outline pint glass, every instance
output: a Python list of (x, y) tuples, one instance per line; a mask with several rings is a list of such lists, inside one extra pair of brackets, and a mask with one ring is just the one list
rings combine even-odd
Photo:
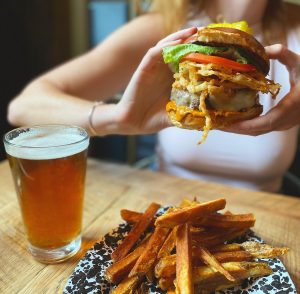
[(85, 130), (76, 126), (60, 125), (41, 125), (30, 127), (18, 128), (7, 133), (4, 137), (4, 143), (15, 185), (28, 242), (29, 251), (37, 260), (47, 263), (53, 263), (62, 261), (72, 256), (80, 249), (83, 206), (84, 188), (86, 169), (87, 150), (89, 142), (89, 136)]

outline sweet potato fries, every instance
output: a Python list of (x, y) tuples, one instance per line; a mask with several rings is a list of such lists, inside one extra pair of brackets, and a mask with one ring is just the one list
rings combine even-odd
[(229, 242), (246, 234), (250, 227), (255, 225), (255, 217), (252, 213), (244, 214), (234, 214), (230, 212), (221, 213), (218, 211), (225, 208), (226, 202), (224, 198), (211, 201), (201, 203), (196, 200), (192, 201), (185, 199), (180, 206), (170, 209), (162, 215), (157, 217), (156, 212), (161, 206), (153, 202), (143, 213), (122, 209), (121, 216), (124, 220), (132, 224), (132, 229), (112, 254), (113, 264), (106, 269), (106, 279), (117, 286), (110, 292), (115, 294), (146, 293), (145, 281), (156, 283), (160, 288), (168, 293), (180, 294), (207, 293), (241, 284), (245, 278), (269, 275), (272, 271), (268, 264), (254, 259), (261, 258), (273, 258), (285, 254), (289, 248), (274, 248), (266, 244), (249, 241), (240, 244)]

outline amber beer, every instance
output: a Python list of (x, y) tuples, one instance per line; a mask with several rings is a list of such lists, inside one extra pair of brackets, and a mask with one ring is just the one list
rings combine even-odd
[(89, 141), (89, 137), (83, 129), (71, 126), (49, 125), (14, 130), (5, 135), (4, 141), (17, 193), (31, 253), (38, 259), (45, 262), (57, 262), (65, 259), (75, 254), (80, 249), (84, 190), (86, 167), (87, 149)]

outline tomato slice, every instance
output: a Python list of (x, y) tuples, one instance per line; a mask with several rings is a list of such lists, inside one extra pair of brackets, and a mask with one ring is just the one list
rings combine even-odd
[(219, 64), (230, 68), (234, 70), (239, 72), (243, 72), (256, 71), (256, 69), (253, 65), (247, 64), (243, 64), (236, 62), (232, 60), (217, 56), (212, 56), (199, 53), (190, 53), (188, 54), (181, 59), (183, 60), (187, 60), (199, 63), (203, 63), (208, 64), (208, 63)]

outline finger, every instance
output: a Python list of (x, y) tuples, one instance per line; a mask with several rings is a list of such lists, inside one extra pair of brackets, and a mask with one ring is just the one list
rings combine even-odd
[(192, 27), (187, 29), (181, 30), (170, 35), (169, 35), (163, 39), (158, 42), (157, 45), (160, 45), (168, 42), (173, 41), (180, 39), (185, 39), (194, 34), (197, 32), (197, 28), (196, 27)]
[(163, 44), (158, 45), (154, 47), (150, 48), (143, 58), (138, 68), (138, 70), (142, 70), (147, 71), (153, 68), (153, 66), (157, 66), (159, 64), (165, 65), (164, 61), (163, 60), (162, 51), (165, 46), (173, 46), (179, 44), (181, 41), (181, 39), (173, 41), (171, 41), (167, 42)]
[(165, 42), (166, 43), (161, 43), (156, 45), (155, 47), (160, 48), (161, 48), (161, 49), (169, 46), (173, 46), (181, 43), (182, 41), (182, 39), (177, 39), (177, 40)]
[(256, 131), (253, 127), (251, 123), (249, 126), (248, 120), (245, 124), (243, 121), (243, 124), (239, 122), (237, 123), (235, 123), (225, 128), (220, 129), (225, 132), (233, 133), (241, 135), (257, 136), (263, 134), (267, 133), (269, 131)]
[(257, 132), (251, 131), (253, 132), (245, 132), (242, 130), (238, 128), (233, 128), (230, 126), (231, 127), (222, 128), (221, 131), (228, 132), (228, 133), (232, 133), (240, 135), (243, 135), (254, 136), (252, 137), (262, 135), (267, 133), (269, 133), (265, 131)]
[(280, 119), (280, 115), (281, 111), (276, 108), (274, 108), (271, 110), (266, 114), (253, 119), (243, 121), (235, 123), (230, 126), (227, 127), (223, 130), (230, 132), (240, 134), (250, 135), (255, 136), (267, 133), (278, 129), (278, 127)]
[(300, 62), (300, 58), (297, 54), (290, 50), (288, 48), (281, 44), (277, 44), (273, 45), (265, 47), (266, 52), (269, 58), (278, 60), (283, 64), (287, 66), (288, 68), (292, 68)]
[(169, 46), (173, 46), (181, 43), (183, 39), (185, 39), (190, 36), (197, 32), (197, 28), (196, 27), (192, 27), (187, 29), (176, 32), (170, 35), (158, 42), (156, 46), (150, 49), (145, 56), (142, 62), (143, 63), (144, 61), (144, 65), (150, 62), (153, 63), (157, 62), (162, 59), (162, 49), (165, 47)]
[(144, 67), (146, 69), (153, 66), (154, 64), (159, 63), (163, 63), (162, 53), (162, 49), (165, 47), (169, 46), (173, 46), (181, 43), (182, 41), (183, 40), (197, 32), (197, 28), (196, 27), (192, 27), (187, 29), (176, 32), (170, 35), (158, 42), (156, 46), (150, 49), (144, 57), (140, 65), (140, 67)]
[(161, 116), (161, 123), (159, 127), (161, 129), (167, 128), (173, 126), (174, 126), (170, 120), (168, 116), (165, 111), (164, 112)]
[(196, 32), (188, 37), (189, 38), (184, 39), (182, 43), (186, 44), (187, 42), (187, 44), (190, 43), (195, 43), (193, 42), (197, 41), (198, 37), (198, 32), (202, 29), (204, 28), (202, 27), (197, 27), (197, 32)]

